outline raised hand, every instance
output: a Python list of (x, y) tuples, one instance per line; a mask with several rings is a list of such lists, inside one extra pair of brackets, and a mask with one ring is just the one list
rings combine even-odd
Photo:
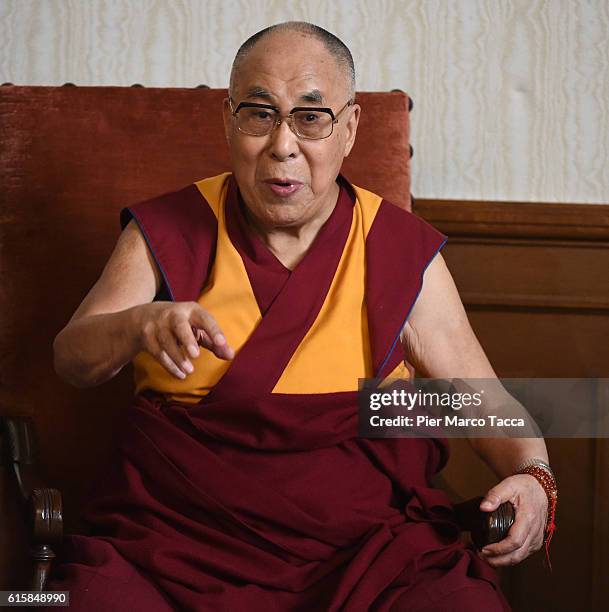
[(199, 356), (201, 346), (211, 351), (220, 359), (233, 359), (234, 350), (229, 346), (223, 333), (212, 315), (195, 302), (154, 302), (137, 307), (138, 312), (135, 318), (142, 350), (149, 352), (168, 372), (177, 378), (183, 379), (194, 370), (191, 360)]

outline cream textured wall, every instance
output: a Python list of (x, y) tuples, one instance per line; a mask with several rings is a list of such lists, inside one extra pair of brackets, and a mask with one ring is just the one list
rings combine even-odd
[(404, 89), (413, 96), (414, 193), (421, 197), (609, 203), (609, 0), (316, 0), (293, 2), (274, 0), (0, 0), (0, 80), (21, 84), (129, 85), (136, 82), (149, 86), (193, 86), (203, 82), (213, 87), (226, 86), (230, 64), (237, 47), (246, 37), (269, 24), (289, 19), (310, 20), (336, 33), (353, 49), (360, 90)]

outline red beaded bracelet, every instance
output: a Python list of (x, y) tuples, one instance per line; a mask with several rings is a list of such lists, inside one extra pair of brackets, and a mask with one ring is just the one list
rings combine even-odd
[(516, 472), (519, 474), (528, 474), (536, 478), (545, 491), (548, 501), (548, 509), (544, 540), (546, 555), (546, 559), (550, 570), (552, 569), (549, 554), (549, 544), (556, 529), (555, 518), (558, 494), (556, 481), (551, 470), (547, 469), (541, 465), (537, 464), (527, 466)]

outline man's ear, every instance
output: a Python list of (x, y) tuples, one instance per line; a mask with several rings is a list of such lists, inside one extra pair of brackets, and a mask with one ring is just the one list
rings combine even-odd
[(225, 136), (228, 143), (230, 139), (230, 133), (232, 122), (232, 114), (229, 99), (225, 98), (223, 101), (223, 119)]
[(347, 134), (347, 139), (345, 143), (345, 152), (344, 156), (347, 157), (350, 153), (355, 141), (356, 134), (360, 116), (361, 108), (358, 104), (354, 104), (351, 108), (350, 115), (348, 120), (346, 124)]

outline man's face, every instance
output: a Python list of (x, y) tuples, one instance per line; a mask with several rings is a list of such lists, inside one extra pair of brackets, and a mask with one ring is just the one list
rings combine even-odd
[[(294, 134), (285, 120), (270, 134), (265, 136), (250, 136), (239, 131), (227, 100), (224, 105), (224, 122), (234, 174), (247, 207), (264, 229), (300, 227), (317, 218), (326, 218), (336, 201), (338, 190), (335, 180), (344, 158), (350, 151), (354, 142), (360, 109), (356, 104), (343, 111), (328, 138), (319, 140), (304, 140)], [(278, 108), (284, 117), (296, 106), (331, 108), (336, 115), (349, 99), (350, 94), (345, 73), (321, 42), (297, 32), (271, 34), (257, 43), (242, 63), (234, 80), (232, 96), (235, 109), (242, 102), (269, 104)], [(278, 181), (291, 183), (293, 187), (283, 188), (277, 186)]]

